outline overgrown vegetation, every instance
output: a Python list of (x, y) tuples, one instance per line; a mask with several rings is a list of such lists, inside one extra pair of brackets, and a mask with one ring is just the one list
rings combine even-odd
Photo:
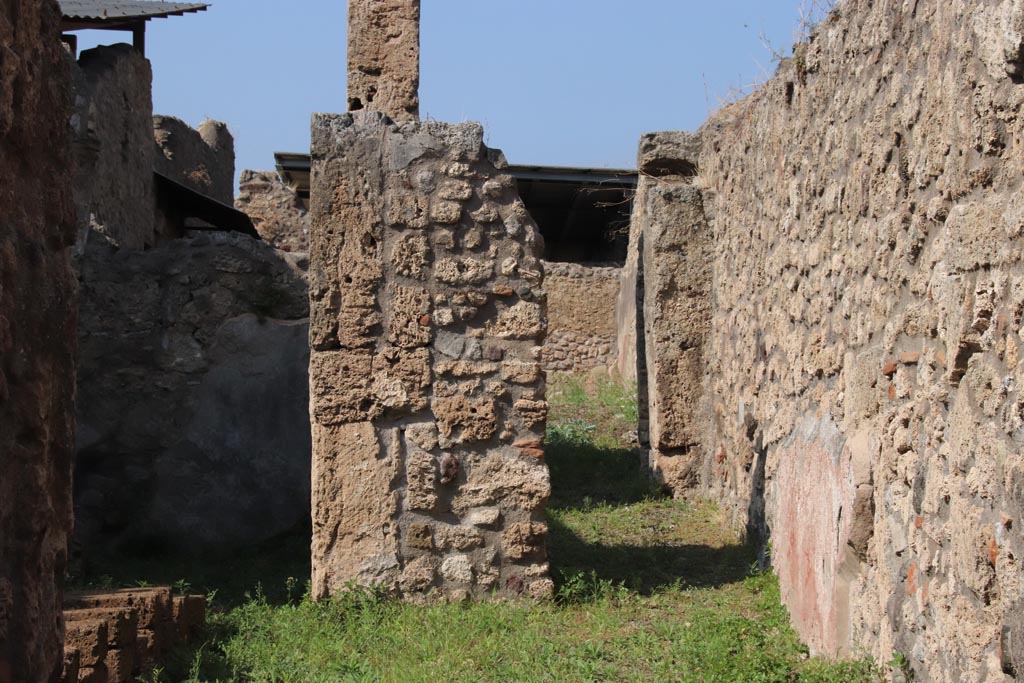
[[(263, 552), (264, 587), (278, 581), (275, 592), (257, 587), (250, 572), (232, 582), (228, 572), (198, 572), (191, 585), (217, 589), (205, 644), (179, 654), (166, 668), (151, 675), (150, 682), (321, 682), (428, 683), (647, 681), (670, 682), (861, 682), (881, 680), (877, 669), (868, 660), (835, 664), (809, 658), (789, 625), (774, 576), (752, 570), (756, 555), (725, 525), (722, 513), (710, 504), (687, 504), (654, 495), (638, 453), (626, 445), (637, 418), (635, 392), (608, 382), (587, 383), (570, 379), (551, 386), (552, 409), (547, 453), (554, 492), (549, 510), (551, 563), (558, 586), (556, 600), (545, 604), (518, 603), (405, 605), (374, 591), (356, 590), (332, 600), (314, 603), (280, 572), (293, 572), (307, 560), (271, 562), (272, 547)], [(287, 554), (300, 551), (284, 544)]]

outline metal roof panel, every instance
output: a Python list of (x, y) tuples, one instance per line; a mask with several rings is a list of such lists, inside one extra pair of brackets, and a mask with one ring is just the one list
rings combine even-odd
[(107, 21), (144, 20), (179, 15), (191, 12), (204, 11), (209, 5), (204, 3), (167, 2), (160, 0), (58, 0), (65, 20), (88, 21)]

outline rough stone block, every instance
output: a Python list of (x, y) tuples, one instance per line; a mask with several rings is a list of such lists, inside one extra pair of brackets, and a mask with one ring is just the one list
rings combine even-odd
[(680, 131), (663, 131), (641, 135), (637, 163), (637, 167), (642, 174), (658, 177), (674, 176), (689, 177), (696, 174), (701, 150), (701, 138), (699, 134)]
[(108, 648), (108, 622), (104, 619), (89, 619), (85, 620), (68, 622), (65, 631), (65, 647), (77, 650), (79, 655), (80, 668), (91, 668), (102, 664), (107, 654)]
[(178, 635), (182, 641), (190, 641), (200, 633), (205, 625), (206, 615), (206, 598), (201, 595), (187, 595), (173, 597), (173, 620), (177, 627)]
[(134, 645), (125, 648), (113, 649), (108, 652), (105, 661), (109, 683), (130, 683), (134, 680), (133, 671), (135, 667), (135, 650)]
[(138, 615), (135, 609), (127, 607), (110, 607), (112, 608), (70, 609), (64, 611), (65, 619), (68, 623), (81, 621), (102, 620), (107, 622), (110, 648), (134, 647), (138, 624)]
[(489, 398), (470, 399), (464, 396), (455, 396), (435, 399), (432, 403), (432, 410), (437, 420), (440, 435), (449, 443), (462, 443), (487, 440), (493, 436), (497, 428), (497, 419), (494, 400)]
[(315, 506), (313, 512), (313, 593), (320, 597), (339, 591), (345, 582), (354, 579), (370, 583), (392, 580), (398, 571), (397, 529), (392, 525), (398, 502), (394, 487), (399, 475), (397, 453), (390, 453), (371, 422), (360, 422), (327, 427), (314, 426), (314, 452), (319, 456), (314, 461), (313, 481)]

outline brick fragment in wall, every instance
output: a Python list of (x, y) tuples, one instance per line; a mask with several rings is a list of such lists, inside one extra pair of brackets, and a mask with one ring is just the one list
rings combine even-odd
[[(546, 414), (538, 349), (548, 326), (537, 230), (514, 193), (514, 181), (494, 167), (478, 126), (430, 122), (396, 124), (374, 111), (313, 118), (314, 185), (311, 200), (311, 409), (314, 436), (313, 517), (314, 596), (321, 597), (343, 590), (348, 581), (383, 584), (410, 599), (550, 594), (550, 585), (536, 568), (545, 556), (543, 534), (534, 534), (530, 552), (514, 558), (501, 552), (505, 527), (531, 522), (543, 509), (551, 489), (543, 459), (511, 444), (543, 439)], [(502, 222), (480, 210), (486, 205)], [(511, 589), (500, 577), (513, 577)]]
[[(852, 0), (820, 24), (812, 41), (797, 45), (795, 58), (750, 99), (722, 109), (704, 127), (696, 171), (713, 237), (714, 306), (704, 351), (702, 384), (712, 420), (699, 426), (700, 494), (716, 497), (740, 525), (772, 529), (775, 568), (797, 630), (817, 653), (869, 652), (881, 662), (902, 651), (919, 680), (1002, 680), (1011, 669), (1021, 594), (1019, 520), (1022, 513), (1021, 422), (1016, 388), (1021, 386), (1022, 205), (1016, 183), (1024, 169), (1014, 144), (1024, 124), (1016, 114), (1024, 97), (1019, 87), (1024, 11), (1017, 2), (963, 0), (906, 7), (896, 0), (865, 2)], [(948, 54), (975, 55), (970, 61), (934, 59)]]
[(75, 211), (72, 203), (71, 110), (67, 52), (59, 40), (61, 12), (54, 0), (9, 0), (4, 3), (4, 21), (0, 22), (0, 49), (4, 63), (0, 87), (0, 194), (0, 270), (3, 274), (0, 301), (0, 457), (0, 678), (12, 681), (57, 681), (64, 664), (60, 604), (72, 521), (71, 478), (74, 435), (73, 397), (75, 348), (76, 288), (70, 248), (75, 238)]

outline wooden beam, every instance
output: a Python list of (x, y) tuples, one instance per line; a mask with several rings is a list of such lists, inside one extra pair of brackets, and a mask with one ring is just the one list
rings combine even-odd
[(141, 21), (133, 25), (131, 29), (133, 34), (133, 45), (138, 52), (145, 57), (145, 43), (146, 21)]

